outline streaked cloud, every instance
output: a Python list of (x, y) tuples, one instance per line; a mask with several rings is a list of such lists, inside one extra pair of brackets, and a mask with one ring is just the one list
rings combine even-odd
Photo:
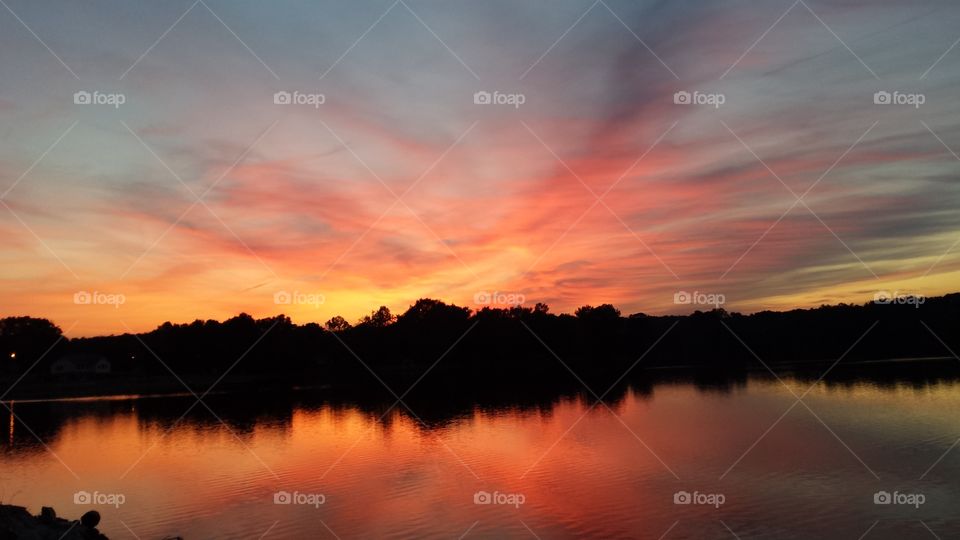
[[(271, 4), (208, 1), (183, 15), (193, 2), (136, 5), (113, 1), (44, 4), (11, 0), (10, 6), (43, 43), (13, 17), (0, 16), (0, 189), (7, 190), (73, 121), (79, 124), (8, 193), (1, 214), (4, 312), (49, 317), (62, 324), (79, 319), (75, 334), (120, 332), (119, 319), (140, 330), (164, 321), (290, 311), (271, 302), (275, 290), (318, 291), (328, 302), (291, 313), (297, 321), (359, 316), (383, 303), (399, 310), (424, 295), (469, 305), (477, 290), (515, 290), (564, 312), (586, 303), (613, 302), (627, 312), (674, 313), (673, 291), (698, 289), (724, 292), (728, 309), (743, 311), (843, 301), (866, 302), (875, 290), (906, 283), (930, 295), (957, 289), (960, 186), (960, 124), (955, 113), (960, 51), (944, 54), (957, 39), (960, 9), (952, 3), (821, 1), (791, 2), (625, 2), (570, 2), (405, 2), (314, 3), (290, 1)], [(123, 309), (97, 311), (71, 304), (72, 292), (97, 289), (126, 293)], [(128, 100), (118, 109), (74, 105), (74, 91), (122, 92)], [(322, 92), (327, 100), (319, 107), (274, 105), (272, 95), (280, 91)], [(476, 91), (524, 94), (522, 107), (474, 105)], [(922, 107), (874, 104), (879, 91), (924, 94)], [(674, 104), (675, 92), (723, 94), (722, 107)], [(44, 44), (79, 76), (77, 81)]]

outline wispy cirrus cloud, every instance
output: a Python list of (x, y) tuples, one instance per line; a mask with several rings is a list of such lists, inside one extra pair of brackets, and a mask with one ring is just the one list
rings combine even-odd
[[(864, 291), (907, 283), (933, 295), (954, 289), (960, 250), (947, 251), (960, 235), (956, 206), (960, 125), (953, 114), (960, 56), (944, 53), (955, 40), (960, 11), (951, 3), (809, 1), (793, 5), (764, 2), (607, 2), (585, 13), (592, 3), (408, 2), (420, 20), (403, 8), (391, 10), (364, 36), (391, 3), (256, 6), (209, 3), (228, 29), (205, 9), (189, 13), (171, 27), (189, 5), (131, 6), (107, 1), (57, 10), (16, 0), (10, 4), (79, 75), (79, 83), (14, 20), (0, 19), (0, 118), (0, 188), (9, 187), (71, 122), (79, 123), (4, 199), (33, 232), (7, 212), (1, 219), (8, 283), (3, 290), (7, 312), (82, 319), (76, 333), (116, 331), (114, 314), (78, 312), (68, 296), (81, 287), (128, 291), (129, 323), (143, 329), (167, 319), (228, 316), (242, 309), (262, 316), (284, 310), (270, 301), (274, 289), (323, 291), (327, 304), (293, 313), (299, 320), (324, 320), (338, 313), (353, 318), (382, 303), (397, 309), (423, 295), (469, 304), (476, 290), (515, 290), (564, 312), (586, 303), (613, 302), (627, 312), (674, 313), (673, 291), (700, 288), (725, 292), (729, 309), (745, 310), (869, 299)], [(73, 91), (98, 89), (126, 94), (127, 103), (114, 111), (73, 105)], [(320, 107), (275, 105), (274, 91), (322, 92), (327, 100)], [(476, 91), (525, 94), (521, 107), (473, 104)], [(924, 94), (923, 106), (876, 105), (873, 94), (880, 91)], [(721, 107), (675, 104), (675, 92), (723, 94)], [(51, 251), (79, 274), (71, 277)], [(170, 32), (137, 61), (167, 28)]]

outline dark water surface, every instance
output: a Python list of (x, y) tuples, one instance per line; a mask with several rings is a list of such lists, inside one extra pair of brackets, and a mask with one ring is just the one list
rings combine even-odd
[[(196, 400), (191, 396), (52, 402), (13, 402), (16, 419), (4, 409), (0, 493), (3, 502), (27, 506), (33, 513), (47, 505), (72, 518), (93, 507), (103, 513), (103, 531), (112, 538), (158, 539), (176, 533), (188, 539), (229, 538), (742, 538), (960, 538), (960, 449), (951, 449), (960, 437), (960, 387), (953, 376), (920, 382), (851, 378), (841, 384), (794, 377), (763, 377), (717, 386), (679, 379), (624, 389), (615, 399), (599, 405), (584, 396), (560, 397), (541, 403), (434, 411), (422, 400), (413, 406), (416, 418), (402, 405), (361, 405), (325, 397), (322, 391), (244, 396), (211, 396), (183, 416)], [(875, 495), (883, 490), (905, 504), (875, 504)], [(74, 504), (77, 492), (88, 492), (99, 504)], [(276, 504), (277, 492), (289, 492), (295, 504)]]

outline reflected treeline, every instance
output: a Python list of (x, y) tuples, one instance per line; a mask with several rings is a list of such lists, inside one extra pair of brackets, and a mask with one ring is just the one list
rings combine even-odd
[[(696, 367), (682, 368), (638, 370), (605, 389), (576, 381), (570, 384), (530, 386), (507, 380), (496, 386), (464, 385), (457, 379), (438, 377), (425, 378), (405, 395), (402, 403), (380, 383), (356, 386), (313, 387), (282, 391), (275, 390), (211, 393), (200, 403), (191, 395), (83, 400), (72, 400), (7, 403), (15, 415), (2, 408), (4, 454), (10, 457), (45, 452), (44, 444), (54, 444), (66, 427), (78, 422), (101, 423), (106, 431), (113, 422), (129, 420), (144, 434), (163, 435), (176, 429), (178, 435), (195, 431), (198, 435), (228, 429), (243, 441), (265, 431), (283, 437), (290, 432), (295, 414), (329, 413), (335, 421), (358, 415), (388, 431), (400, 417), (423, 432), (442, 430), (455, 423), (472, 421), (477, 414), (489, 415), (510, 414), (550, 417), (559, 403), (574, 402), (587, 407), (597, 402), (596, 394), (615, 412), (628, 399), (649, 399), (659, 387), (685, 385), (705, 393), (728, 394), (753, 382), (780, 383), (768, 372), (726, 371)], [(960, 362), (928, 360), (835, 366), (809, 363), (780, 371), (776, 375), (790, 384), (813, 385), (828, 371), (821, 384), (840, 391), (864, 385), (879, 389), (910, 388), (919, 390), (943, 383), (956, 384), (960, 377)], [(394, 392), (403, 395), (407, 388), (394, 388)]]
[[(960, 377), (960, 362), (953, 358), (939, 360), (907, 360), (883, 362), (866, 362), (854, 364), (840, 364), (823, 379), (823, 385), (829, 388), (847, 389), (866, 384), (880, 389), (909, 388), (920, 391), (942, 383), (956, 382)], [(818, 381), (829, 366), (819, 365), (784, 370), (779, 373), (780, 377), (788, 376), (806, 385), (812, 384)]]

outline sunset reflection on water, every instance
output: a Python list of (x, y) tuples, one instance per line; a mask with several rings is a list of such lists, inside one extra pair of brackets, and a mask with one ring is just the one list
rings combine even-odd
[[(2, 475), (2, 500), (39, 512), (40, 506), (53, 506), (61, 516), (73, 518), (90, 508), (73, 504), (76, 491), (126, 496), (120, 507), (98, 506), (107, 536), (153, 538), (177, 534), (190, 538), (281, 538), (496, 537), (658, 538), (669, 530), (668, 538), (731, 538), (728, 528), (742, 538), (858, 537), (879, 519), (870, 536), (920, 535), (921, 520), (944, 538), (959, 528), (951, 509), (960, 496), (955, 482), (960, 455), (948, 455), (931, 468), (960, 434), (960, 420), (954, 415), (960, 396), (955, 381), (922, 386), (861, 384), (816, 387), (804, 399), (809, 411), (777, 381), (752, 380), (743, 385), (714, 390), (682, 382), (655, 385), (651, 393), (631, 390), (608, 408), (580, 398), (563, 398), (548, 407), (475, 409), (428, 424), (399, 409), (368, 410), (352, 404), (310, 403), (266, 394), (242, 399), (207, 399), (219, 418), (198, 409), (178, 422), (177, 415), (191, 406), (193, 398), (159, 398), (119, 401), (12, 403), (19, 422), (8, 412)], [(925, 492), (928, 502), (920, 508), (877, 507), (871, 494), (884, 488)], [(676, 491), (724, 494), (721, 507), (673, 504)], [(474, 504), (479, 491), (501, 496), (521, 495), (522, 505)], [(277, 492), (287, 492), (321, 504), (274, 504)], [(811, 383), (790, 379), (786, 382), (800, 395)]]

